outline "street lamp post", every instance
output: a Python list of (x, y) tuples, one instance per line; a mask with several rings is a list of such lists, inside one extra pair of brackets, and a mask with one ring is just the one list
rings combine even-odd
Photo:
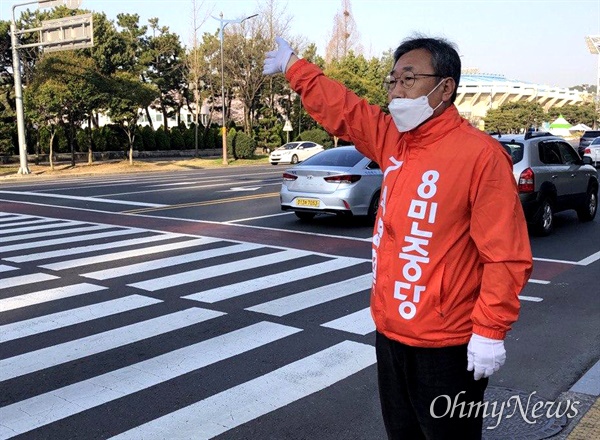
[(225, 94), (224, 91), (224, 53), (223, 49), (224, 29), (229, 23), (241, 23), (246, 20), (257, 16), (259, 14), (255, 14), (241, 19), (223, 19), (223, 13), (221, 12), (219, 18), (212, 16), (212, 17), (220, 22), (220, 28), (219, 32), (220, 40), (221, 73), (221, 87), (222, 109), (222, 151), (223, 159), (222, 163), (226, 165), (228, 164), (227, 155), (226, 128)]
[(14, 85), (15, 89), (15, 102), (17, 122), (18, 145), (19, 149), (20, 166), (17, 174), (30, 174), (27, 161), (27, 148), (25, 136), (25, 125), (21, 71), (21, 65), (18, 50), (21, 47), (30, 47), (39, 45), (37, 44), (20, 46), (17, 35), (34, 31), (29, 30), (18, 31), (16, 23), (15, 8), (33, 4), (38, 4), (38, 8), (44, 8), (64, 5), (72, 9), (78, 8), (81, 4), (81, 0), (35, 0), (16, 4), (13, 5), (10, 27), (13, 68)]

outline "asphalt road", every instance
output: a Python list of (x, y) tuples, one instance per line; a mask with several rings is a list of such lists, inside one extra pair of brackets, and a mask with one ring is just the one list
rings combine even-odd
[[(320, 216), (311, 222), (300, 222), (293, 214), (280, 212), (278, 194), (283, 165), (56, 179), (34, 179), (0, 184), (0, 438), (94, 438), (345, 439), (384, 439), (378, 404), (374, 362), (374, 334), (368, 311), (371, 225), (365, 220)], [(557, 214), (555, 232), (551, 237), (531, 239), (536, 264), (532, 278), (522, 294), (522, 314), (507, 338), (508, 363), (490, 380), (490, 389), (535, 394), (547, 402), (560, 398), (600, 359), (598, 276), (600, 265), (600, 220), (581, 225), (573, 212)]]

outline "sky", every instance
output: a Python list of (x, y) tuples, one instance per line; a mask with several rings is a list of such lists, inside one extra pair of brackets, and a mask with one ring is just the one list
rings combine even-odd
[[(457, 44), (464, 68), (476, 68), (482, 73), (502, 74), (508, 79), (560, 87), (571, 87), (583, 84), (596, 84), (600, 69), (597, 55), (591, 54), (584, 39), (588, 35), (600, 35), (600, 0), (412, 0), (350, 0), (351, 9), (365, 57), (378, 57), (385, 51), (396, 48), (403, 39), (418, 32), (429, 36), (445, 38)], [(149, 18), (158, 17), (160, 25), (169, 27), (172, 32), (179, 34), (184, 45), (188, 45), (192, 31), (191, 16), (193, 0), (82, 0), (80, 8), (105, 13), (109, 19), (115, 19), (118, 12), (137, 13), (143, 25)], [(315, 43), (321, 56), (331, 35), (335, 16), (342, 10), (342, 0), (275, 0), (282, 17), (290, 18), (289, 36), (302, 37), (307, 43)], [(201, 23), (198, 34), (217, 31), (220, 23), (209, 15), (217, 17), (222, 12), (225, 19), (243, 18), (260, 11), (261, 0), (195, 0), (200, 10)], [(0, 19), (10, 21), (13, 5), (27, 1), (0, 0)], [(17, 18), (28, 6), (20, 6), (16, 8)]]

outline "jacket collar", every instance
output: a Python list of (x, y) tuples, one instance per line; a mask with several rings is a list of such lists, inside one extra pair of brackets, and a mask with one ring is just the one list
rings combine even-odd
[(443, 111), (444, 112), (438, 116), (426, 122), (415, 129), (406, 133), (406, 141), (410, 146), (419, 147), (423, 147), (434, 143), (446, 135), (461, 124), (463, 120), (454, 104)]

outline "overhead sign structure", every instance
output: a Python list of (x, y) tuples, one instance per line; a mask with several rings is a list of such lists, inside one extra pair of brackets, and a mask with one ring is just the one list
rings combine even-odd
[(93, 33), (93, 15), (91, 13), (51, 20), (42, 21), (41, 34), (41, 42), (44, 52), (50, 52), (88, 48), (94, 46)]
[(77, 9), (82, 4), (82, 0), (42, 0), (38, 1), (38, 8), (50, 8), (63, 5), (71, 9)]

